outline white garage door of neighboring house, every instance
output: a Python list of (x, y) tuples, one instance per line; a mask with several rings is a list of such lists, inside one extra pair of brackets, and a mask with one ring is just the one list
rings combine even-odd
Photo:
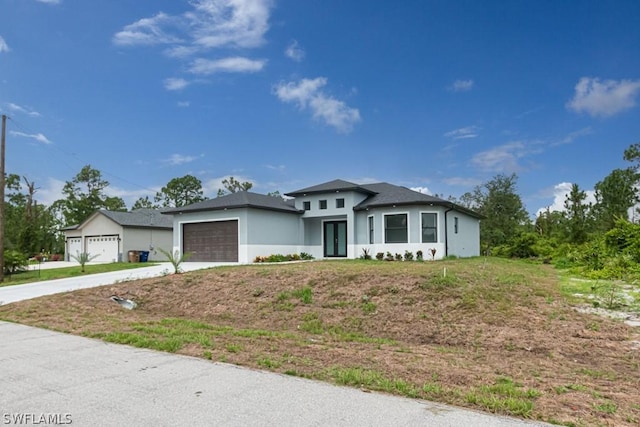
[(86, 251), (92, 259), (93, 262), (117, 262), (118, 260), (119, 247), (118, 236), (114, 236), (86, 237)]
[(71, 255), (75, 256), (82, 251), (81, 242), (82, 238), (80, 237), (71, 237), (67, 239), (67, 259), (68, 261), (72, 261)]

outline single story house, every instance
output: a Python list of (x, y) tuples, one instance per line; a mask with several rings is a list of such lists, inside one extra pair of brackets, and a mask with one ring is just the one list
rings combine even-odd
[(94, 257), (93, 262), (120, 262), (129, 260), (127, 255), (129, 251), (149, 251), (149, 260), (163, 261), (167, 258), (156, 248), (161, 248), (167, 251), (171, 251), (173, 245), (172, 229), (173, 223), (171, 218), (161, 214), (159, 210), (147, 209), (141, 209), (129, 212), (99, 210), (95, 212), (81, 224), (68, 227), (62, 230), (65, 235), (65, 260), (73, 260), (70, 256), (85, 252)]
[(361, 185), (341, 180), (335, 180), (288, 193), (287, 199), (243, 191), (185, 206), (161, 211), (173, 216), (173, 249), (192, 254), (189, 261), (251, 262), (258, 256), (306, 252), (317, 258), (358, 258), (366, 248), (373, 257), (380, 252), (401, 253), (422, 251), (426, 260), (434, 248), (436, 260), (448, 255), (463, 257), (477, 256), (480, 252), (479, 226), (481, 215), (455, 203), (384, 182)]

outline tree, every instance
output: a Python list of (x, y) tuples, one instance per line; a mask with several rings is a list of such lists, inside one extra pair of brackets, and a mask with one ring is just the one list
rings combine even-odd
[(475, 188), (472, 194), (465, 198), (468, 204), (485, 217), (481, 222), (480, 228), (481, 246), (485, 251), (495, 246), (508, 244), (522, 232), (528, 229), (530, 225), (530, 220), (519, 195), (516, 191), (517, 176), (513, 174), (509, 176), (500, 173), (490, 181)]
[(191, 175), (185, 175), (184, 177), (171, 179), (155, 196), (155, 202), (161, 203), (161, 207), (181, 207), (205, 200), (203, 193), (201, 180)]
[(142, 209), (157, 209), (158, 207), (157, 205), (150, 200), (148, 196), (144, 196), (135, 201), (131, 209), (133, 212), (133, 210)]
[(81, 170), (71, 181), (67, 181), (62, 191), (66, 197), (62, 203), (62, 211), (66, 226), (78, 224), (85, 220), (95, 211), (99, 209), (105, 209), (117, 211), (126, 211), (126, 207), (124, 201), (118, 197), (110, 197), (105, 194), (105, 190), (108, 186), (109, 182), (103, 179), (100, 171), (93, 169), (90, 165), (86, 165)]
[(580, 190), (578, 184), (573, 183), (570, 192), (565, 196), (564, 207), (564, 217), (566, 220), (566, 239), (569, 243), (580, 244), (584, 243), (587, 239), (590, 228), (588, 223), (589, 219), (590, 205), (585, 203), (587, 195), (584, 191)]
[(224, 179), (222, 182), (224, 189), (219, 189), (217, 195), (219, 197), (224, 195), (228, 193), (233, 193), (241, 191), (246, 191), (250, 190), (254, 185), (250, 182), (240, 182), (232, 176), (227, 179)]
[(614, 227), (617, 218), (628, 219), (628, 211), (633, 205), (639, 201), (638, 195), (635, 186), (638, 178), (636, 172), (631, 168), (626, 169), (615, 169), (606, 177), (595, 185), (595, 194), (596, 202), (594, 206), (594, 212), (596, 221), (596, 225), (599, 231), (605, 232)]

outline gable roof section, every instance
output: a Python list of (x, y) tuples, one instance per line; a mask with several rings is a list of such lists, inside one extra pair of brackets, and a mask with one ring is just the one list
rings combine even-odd
[(354, 207), (354, 210), (364, 210), (376, 207), (384, 207), (404, 205), (432, 205), (449, 207), (479, 219), (483, 218), (483, 216), (469, 209), (446, 200), (440, 198), (425, 194), (403, 187), (382, 182), (380, 183), (361, 185), (365, 189), (371, 191), (374, 195), (366, 199)]
[(339, 179), (331, 181), (292, 192), (284, 194), (293, 197), (302, 196), (310, 194), (327, 193), (346, 191), (354, 191), (372, 195), (376, 193), (360, 185)]
[(149, 209), (139, 209), (129, 212), (123, 212), (103, 210), (98, 211), (121, 226), (126, 227), (162, 228), (171, 229), (173, 228), (173, 223), (172, 219), (162, 215), (159, 210)]
[(186, 206), (166, 209), (161, 212), (164, 214), (174, 214), (186, 212), (190, 212), (245, 208), (252, 208), (279, 211), (289, 213), (302, 213), (293, 205), (292, 201), (286, 201), (279, 197), (264, 195), (247, 191), (241, 191), (200, 202)]

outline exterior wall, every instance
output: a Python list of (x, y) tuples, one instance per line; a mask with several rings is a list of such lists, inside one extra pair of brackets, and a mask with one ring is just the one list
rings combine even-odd
[[(123, 227), (101, 214), (98, 214), (87, 223), (80, 229), (65, 231), (65, 237), (82, 237), (80, 252), (85, 252), (87, 247), (86, 237), (113, 236), (118, 236), (121, 240), (123, 233)], [(118, 260), (122, 260), (122, 241), (119, 239), (118, 246)], [(71, 260), (67, 246), (65, 257), (66, 260)]]
[(274, 254), (285, 254), (298, 253), (302, 251), (302, 231), (300, 225), (300, 215), (260, 209), (247, 209), (247, 221), (244, 227), (247, 231), (246, 241), (245, 245), (240, 244), (240, 262), (252, 262), (258, 256), (266, 256)]
[[(455, 211), (449, 211), (447, 215), (448, 243), (448, 249), (449, 255), (454, 255), (460, 257), (480, 256), (480, 221), (465, 214)], [(455, 225), (455, 218), (458, 218), (458, 231), (456, 234)]]
[[(355, 223), (355, 214), (353, 207), (366, 199), (367, 195), (358, 192), (350, 191), (316, 194), (296, 197), (295, 202), (296, 209), (304, 210), (304, 202), (310, 202), (311, 209), (304, 212), (302, 216), (305, 232), (304, 239), (305, 245), (312, 245), (306, 247), (305, 251), (320, 259), (324, 256), (323, 243), (322, 241), (318, 243), (316, 237), (319, 236), (321, 240), (323, 235), (322, 228), (322, 220), (346, 220), (347, 224), (347, 258), (356, 258), (358, 254)], [(344, 207), (340, 208), (336, 207), (336, 199), (344, 199)], [(327, 209), (320, 209), (319, 205), (321, 200), (326, 200), (327, 204)], [(320, 222), (308, 221), (311, 219), (321, 219)], [(311, 226), (314, 231), (306, 232)]]
[[(447, 213), (447, 232), (445, 236), (445, 224), (444, 215), (448, 207), (423, 205), (424, 206), (406, 206), (383, 208), (376, 208), (365, 211), (358, 211), (355, 217), (357, 246), (356, 247), (357, 257), (363, 254), (363, 249), (368, 249), (371, 256), (375, 256), (378, 252), (404, 255), (406, 250), (415, 253), (420, 249), (423, 253), (424, 259), (431, 259), (429, 249), (436, 249), (435, 259), (441, 259), (448, 254), (463, 257), (475, 256), (479, 255), (479, 220), (457, 211), (451, 211)], [(384, 216), (388, 214), (403, 214), (408, 214), (408, 243), (385, 243)], [(421, 213), (437, 213), (437, 243), (422, 243)], [(372, 215), (374, 222), (374, 243), (369, 245), (369, 238), (368, 219)], [(458, 234), (454, 234), (454, 217), (458, 217)], [(444, 246), (448, 245), (448, 252)]]
[(124, 229), (124, 235), (122, 241), (122, 261), (128, 261), (128, 251), (134, 250), (149, 251), (149, 261), (166, 261), (166, 256), (157, 250), (157, 247), (169, 252), (172, 252), (173, 235), (173, 231), (165, 229), (141, 228), (130, 228), (128, 227)]

